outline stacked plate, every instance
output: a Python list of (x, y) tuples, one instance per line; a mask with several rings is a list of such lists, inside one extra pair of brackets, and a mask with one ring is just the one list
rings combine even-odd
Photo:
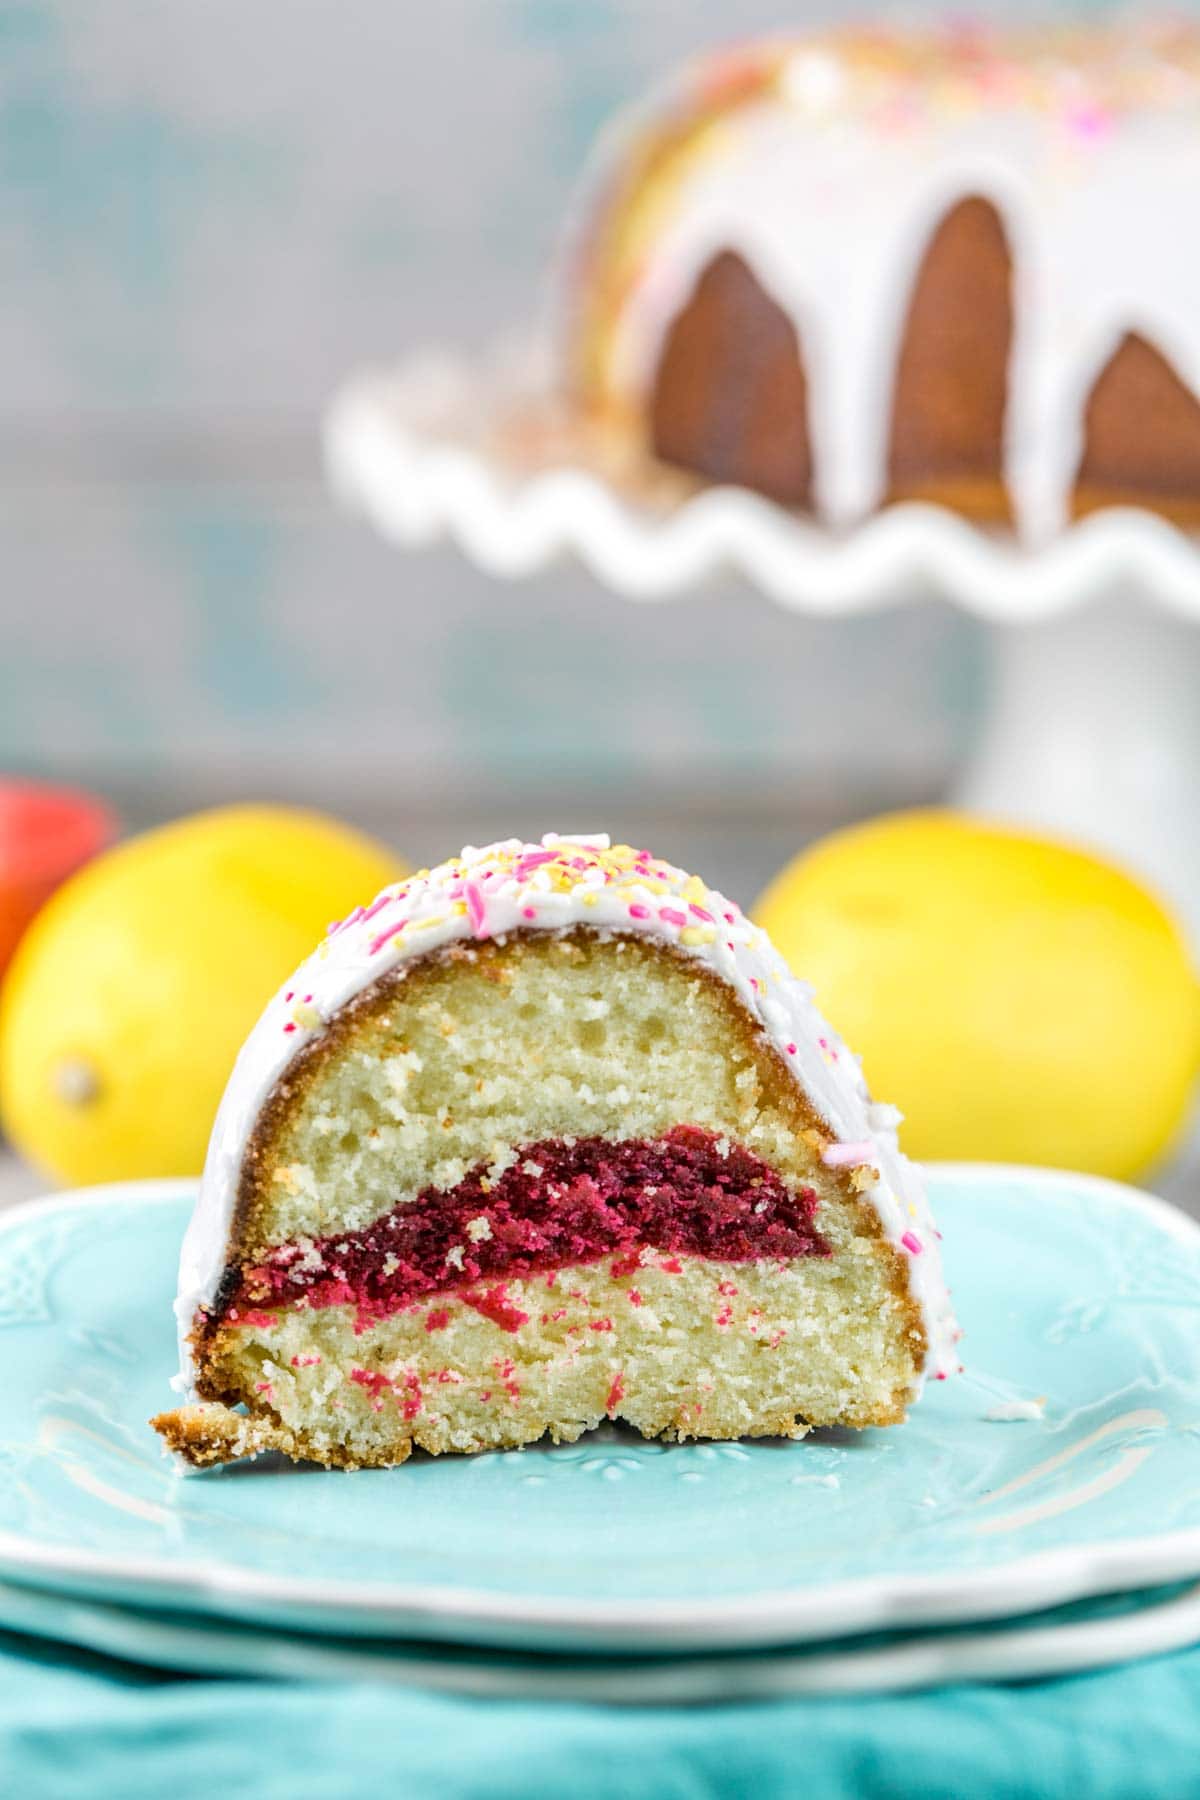
[(464, 1692), (640, 1702), (873, 1690), (1070, 1672), (1200, 1642), (1200, 1227), (1158, 1200), (1089, 1178), (994, 1168), (943, 1167), (931, 1173), (958, 1310), (967, 1328), (965, 1375), (931, 1389), (903, 1429), (816, 1435), (800, 1443), (661, 1445), (608, 1426), (572, 1445), (458, 1459), (416, 1458), (402, 1469), (349, 1475), (259, 1461), (201, 1475), (179, 1475), (145, 1422), (169, 1401), (175, 1351), (171, 1306), (178, 1244), (194, 1195), (189, 1183), (137, 1184), (57, 1197), (0, 1216), (0, 1626), (170, 1669), (290, 1677), (366, 1675)]

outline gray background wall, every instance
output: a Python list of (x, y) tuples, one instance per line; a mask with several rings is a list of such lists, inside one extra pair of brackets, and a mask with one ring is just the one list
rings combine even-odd
[(660, 819), (698, 855), (711, 842), (721, 875), (745, 838), (759, 876), (816, 824), (940, 790), (969, 736), (987, 667), (977, 627), (937, 605), (839, 625), (796, 620), (732, 583), (671, 607), (628, 607), (571, 567), (507, 588), (480, 576), (449, 549), (402, 558), (332, 508), (322, 487), (317, 436), (322, 405), (348, 369), (436, 341), (471, 348), (534, 315), (562, 216), (595, 130), (612, 110), (702, 43), (846, 10), (826, 6), (569, 0), (442, 0), (436, 5), (289, 0), (29, 1), (0, 4), (0, 764), (83, 777), (111, 790), (135, 821), (234, 793), (317, 799), (390, 831), (421, 854), (462, 833), (563, 821)]

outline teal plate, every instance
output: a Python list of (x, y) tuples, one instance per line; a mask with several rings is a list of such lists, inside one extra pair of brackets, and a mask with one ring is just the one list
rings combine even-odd
[(1055, 1678), (1186, 1648), (1200, 1641), (1200, 1586), (1183, 1584), (1094, 1598), (1018, 1619), (900, 1634), (876, 1634), (791, 1647), (647, 1656), (543, 1654), (441, 1644), (275, 1630), (235, 1622), (72, 1597), (0, 1582), (0, 1633), (89, 1651), (134, 1666), (183, 1674), (277, 1681), (367, 1680), (479, 1698), (635, 1706), (655, 1706), (907, 1691), (967, 1683)]
[[(665, 1446), (608, 1426), (573, 1445), (441, 1460), (416, 1457), (402, 1469), (347, 1475), (262, 1461), (181, 1477), (144, 1422), (168, 1401), (175, 1354), (171, 1308), (177, 1247), (194, 1192), (189, 1184), (134, 1184), (38, 1202), (0, 1218), (0, 1569), (43, 1588), (326, 1632), (634, 1651), (751, 1646), (1015, 1615), (1085, 1596), (1200, 1576), (1200, 1227), (1159, 1201), (1109, 1183), (1032, 1171), (960, 1167), (931, 1172), (969, 1364), (966, 1376), (931, 1388), (904, 1428), (816, 1435), (806, 1441)], [(994, 1414), (1044, 1395), (1044, 1416), (998, 1422)]]

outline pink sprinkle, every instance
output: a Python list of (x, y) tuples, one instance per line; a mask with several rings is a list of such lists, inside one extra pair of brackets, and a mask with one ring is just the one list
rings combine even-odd
[(598, 1332), (611, 1332), (613, 1328), (612, 1318), (604, 1317), (595, 1321), (589, 1322), (589, 1329)]
[(383, 1388), (388, 1388), (392, 1385), (390, 1378), (381, 1372), (368, 1370), (364, 1368), (355, 1366), (350, 1370), (349, 1379), (358, 1385), (376, 1392)]
[(378, 896), (372, 904), (365, 909), (357, 909), (356, 916), (358, 922), (365, 922), (371, 919), (390, 903), (392, 896), (386, 892)]
[(713, 915), (709, 912), (694, 902), (689, 904), (689, 909), (692, 914), (706, 922), (713, 922)]
[(617, 1372), (612, 1381), (606, 1399), (606, 1412), (611, 1415), (624, 1396), (625, 1391), (622, 1372)]
[(641, 903), (630, 903), (628, 907), (629, 914), (632, 918), (641, 920), (649, 918), (651, 916), (649, 907)]
[(1111, 118), (1104, 108), (1095, 101), (1085, 99), (1068, 106), (1065, 115), (1067, 127), (1074, 135), (1084, 140), (1096, 140), (1105, 136), (1111, 128)]
[(288, 990), (284, 996), (285, 1003), (290, 1002), (294, 999), (294, 990)]
[(900, 1239), (901, 1245), (914, 1256), (922, 1253), (923, 1247), (919, 1238), (911, 1231), (906, 1231)]
[(483, 939), (490, 935), (486, 920), (486, 913), (483, 895), (477, 883), (468, 881), (465, 885), (465, 896), (468, 918), (473, 933), (476, 938)]
[(796, 1055), (798, 1052), (798, 1047), (795, 1042), (791, 1042), (786, 1045), (786, 1052), (790, 1055)]
[(659, 917), (663, 922), (681, 928), (685, 927), (687, 923), (687, 915), (676, 908), (662, 907), (659, 911)]
[(831, 1168), (860, 1166), (872, 1162), (877, 1154), (874, 1144), (868, 1140), (854, 1143), (842, 1143), (829, 1145), (822, 1151), (822, 1160), (826, 1166)]
[(402, 918), (397, 922), (390, 926), (377, 935), (368, 947), (368, 954), (374, 956), (388, 942), (402, 931), (407, 923), (406, 918)]
[(271, 1382), (266, 1380), (255, 1383), (255, 1390), (260, 1393), (265, 1394), (269, 1401), (273, 1399), (273, 1388)]
[(297, 1028), (295, 1022), (289, 1022), (284, 1025), (283, 1030), (288, 1033), (294, 1032)]
[(440, 1307), (431, 1310), (426, 1317), (425, 1324), (425, 1329), (429, 1333), (443, 1329), (449, 1324), (450, 1316), (448, 1308)]
[(528, 906), (522, 909), (522, 916), (530, 920), (536, 919), (537, 915), (536, 908)]
[(322, 1360), (318, 1354), (302, 1355), (292, 1355), (291, 1366), (299, 1368), (319, 1365)]
[(724, 920), (728, 923), (732, 924), (736, 924), (736, 915), (732, 912), (727, 911), (723, 915)]
[(528, 873), (549, 862), (555, 861), (558, 853), (552, 850), (540, 850), (523, 855), (518, 861), (513, 872), (518, 882), (523, 882)]

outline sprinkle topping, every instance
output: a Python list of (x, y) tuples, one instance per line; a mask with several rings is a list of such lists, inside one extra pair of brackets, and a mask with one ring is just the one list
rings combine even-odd
[(383, 892), (368, 908), (359, 908), (329, 929), (333, 939), (372, 922), (367, 954), (372, 958), (408, 949), (396, 941), (406, 930), (428, 932), (465, 916), (471, 936), (480, 941), (518, 926), (538, 925), (563, 928), (575, 906), (595, 910), (605, 901), (618, 904), (630, 921), (654, 925), (661, 933), (688, 948), (704, 947), (717, 939), (715, 918), (719, 915), (747, 945), (753, 943), (749, 925), (739, 910), (696, 878), (625, 844), (612, 845), (604, 833), (575, 838), (548, 834), (537, 847), (512, 839), (481, 850), (472, 848), (431, 870), (424, 870)]

